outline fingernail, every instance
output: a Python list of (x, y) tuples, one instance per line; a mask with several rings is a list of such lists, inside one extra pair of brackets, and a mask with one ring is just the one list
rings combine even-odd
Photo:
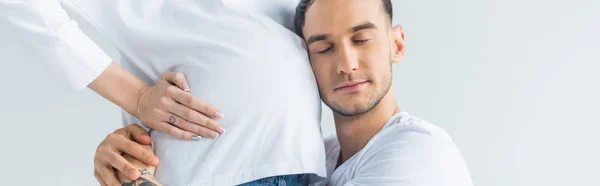
[(209, 134), (212, 138), (216, 138), (220, 135), (216, 132), (212, 131), (213, 132), (209, 132)]
[(184, 89), (185, 92), (189, 92), (192, 91), (188, 88)]
[(220, 133), (222, 134), (223, 133), (226, 131), (223, 127), (219, 126), (217, 129), (219, 132)]
[(197, 135), (193, 135), (195, 136), (192, 136), (192, 140), (198, 141), (202, 139), (202, 137)]
[(216, 112), (215, 115), (216, 116), (219, 118), (223, 118), (224, 116), (225, 115), (219, 112)]

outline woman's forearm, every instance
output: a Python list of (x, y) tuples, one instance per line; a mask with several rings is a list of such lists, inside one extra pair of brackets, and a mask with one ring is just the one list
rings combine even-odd
[(139, 99), (144, 90), (148, 87), (145, 83), (135, 76), (127, 71), (114, 61), (92, 82), (87, 86), (97, 93), (120, 107), (129, 113), (137, 117), (138, 117), (138, 111)]

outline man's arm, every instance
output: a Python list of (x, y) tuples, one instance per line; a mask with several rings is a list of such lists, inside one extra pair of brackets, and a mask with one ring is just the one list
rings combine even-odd
[[(118, 173), (118, 178), (120, 182), (123, 186), (163, 186), (154, 176), (155, 171), (155, 167), (148, 165), (147, 165), (133, 157), (125, 153), (124, 158), (132, 164), (138, 169), (140, 175), (138, 179), (134, 180), (129, 179), (128, 176), (121, 172)], [(151, 146), (149, 145), (143, 145), (143, 147), (147, 150), (152, 150)]]
[[(134, 123), (124, 128), (121, 128), (110, 134), (104, 139), (98, 147), (94, 159), (94, 175), (98, 181), (102, 186), (111, 185), (109, 186), (122, 185), (120, 181), (117, 178), (117, 174), (113, 168), (114, 167), (121, 177), (124, 176), (134, 180), (140, 179), (140, 171), (138, 167), (142, 168), (146, 165), (156, 166), (159, 162), (158, 158), (153, 153), (150, 147), (151, 139), (148, 133), (142, 128)], [(129, 161), (133, 160), (142, 160), (143, 163), (133, 164)], [(124, 157), (124, 153), (128, 158)]]

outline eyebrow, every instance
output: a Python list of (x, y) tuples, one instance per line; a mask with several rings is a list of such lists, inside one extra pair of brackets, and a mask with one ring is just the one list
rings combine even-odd
[[(377, 29), (376, 25), (370, 22), (366, 22), (359, 25), (353, 27), (349, 29), (349, 32), (353, 33), (361, 30), (370, 29)], [(320, 41), (329, 39), (331, 35), (329, 34), (316, 34), (318, 35), (313, 35), (308, 38), (306, 44), (307, 42), (307, 46), (308, 46), (313, 43)]]
[(317, 34), (319, 35), (314, 35), (310, 36), (307, 40), (307, 46), (313, 43), (324, 40), (326, 40), (331, 36), (328, 34)]
[(367, 22), (363, 23), (359, 25), (353, 27), (349, 29), (349, 32), (353, 33), (356, 32), (361, 31), (359, 30), (372, 29), (377, 29), (376, 25), (370, 22)]

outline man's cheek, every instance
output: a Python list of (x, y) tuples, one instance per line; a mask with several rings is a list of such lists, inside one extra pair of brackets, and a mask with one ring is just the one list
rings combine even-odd
[(323, 80), (325, 79), (322, 75), (318, 74), (315, 74), (315, 77), (319, 86), (320, 89), (324, 89), (328, 86), (326, 81)]
[(328, 89), (331, 85), (331, 81), (329, 81), (327, 75), (326, 75), (322, 73), (315, 73), (315, 77), (317, 81), (318, 85), (321, 90), (322, 91), (326, 91), (330, 89)]

